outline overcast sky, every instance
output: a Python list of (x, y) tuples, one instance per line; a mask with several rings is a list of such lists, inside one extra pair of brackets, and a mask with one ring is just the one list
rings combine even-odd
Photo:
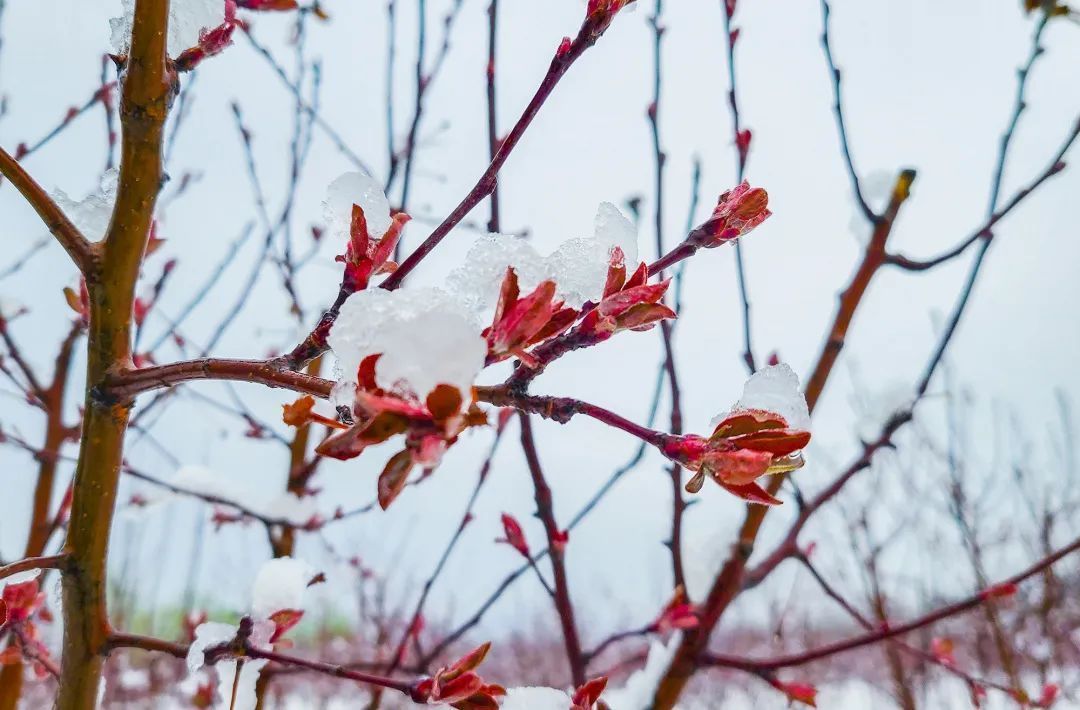
[[(878, 199), (899, 168), (914, 167), (919, 176), (890, 241), (902, 253), (925, 258), (955, 244), (983, 221), (998, 143), (1013, 103), (1017, 69), (1028, 55), (1033, 24), (1012, 0), (834, 1), (832, 31), (856, 167)], [(755, 134), (747, 177), (768, 189), (775, 216), (744, 241), (754, 337), (759, 359), (775, 350), (805, 378), (868, 230), (857, 221), (832, 114), (829, 76), (819, 43), (821, 7), (812, 0), (741, 0), (737, 16), (739, 92), (744, 122)], [(1080, 172), (1069, 170), (1049, 183), (1003, 223), (950, 355), (957, 381), (982, 404), (976, 429), (992, 432), (991, 405), (1005, 403), (1038, 437), (1054, 419), (1054, 388), (1080, 399), (1078, 303)], [(622, 17), (566, 76), (508, 162), (500, 179), (504, 229), (528, 231), (540, 249), (590, 232), (597, 203), (640, 196), (646, 216), (654, 210), (652, 151), (645, 110), (651, 99), (651, 2)], [(293, 111), (289, 93), (243, 38), (183, 81), (191, 102), (168, 166), (173, 179), (192, 171), (199, 179), (160, 215), (166, 246), (147, 265), (152, 279), (166, 257), (180, 260), (161, 310), (174, 315), (256, 214), (229, 103), (241, 105), (273, 213), (285, 192)], [(932, 350), (938, 317), (954, 305), (968, 257), (926, 275), (883, 271), (864, 301), (816, 418), (809, 465), (796, 476), (807, 490), (829, 480), (855, 449), (867, 418), (852, 407), (857, 387), (879, 416), (906, 397)], [(686, 222), (693, 157), (704, 166), (698, 222), (735, 179), (721, 6), (716, 0), (666, 2), (661, 121), (667, 160), (666, 237), (673, 244)], [(9, 0), (1, 22), (0, 91), (9, 101), (0, 129), (4, 148), (36, 139), (95, 91), (117, 1)], [(659, 457), (650, 456), (572, 537), (568, 560), (575, 599), (596, 614), (595, 638), (606, 624), (640, 622), (670, 593), (671, 581), (665, 547), (670, 499)], [(465, 0), (444, 69), (431, 88), (422, 126), (412, 212), (439, 219), (455, 205), (487, 164), (485, 107), (486, 1)], [(484, 430), (464, 437), (430, 481), (404, 494), (388, 513), (371, 513), (328, 533), (335, 545), (406, 587), (423, 581), (457, 523), (492, 435)], [(309, 24), (308, 57), (323, 66), (322, 114), (380, 176), (386, 174), (385, 2), (325, 2), (333, 22)], [(690, 264), (677, 338), (687, 429), (701, 431), (739, 396), (743, 380), (741, 322), (731, 248), (700, 253)], [(431, 608), (462, 618), (518, 560), (512, 549), (494, 545), (502, 510), (516, 514), (537, 546), (542, 538), (514, 428), (505, 441), (480, 505)], [(1005, 176), (1005, 197), (1044, 168), (1080, 111), (1080, 27), (1060, 21), (1049, 27)], [(200, 464), (262, 492), (284, 487), (286, 459), (274, 444), (243, 439), (237, 421), (181, 396), (154, 426), (155, 436), (183, 463)], [(576, 395), (644, 421), (660, 351), (656, 333), (626, 333), (600, 347), (567, 356), (536, 382), (534, 392)], [(575, 32), (585, 8), (582, 1), (504, 2), (500, 12), (499, 122), (507, 128), (531, 96), (561, 37)], [(565, 522), (634, 448), (635, 441), (586, 419), (566, 425), (538, 424), (542, 461), (554, 487), (557, 516)], [(300, 282), (308, 317), (302, 327), (290, 318), (273, 269), (266, 270), (239, 323), (215, 350), (218, 356), (257, 356), (292, 343), (336, 292), (338, 245), (325, 245)], [(175, 602), (185, 583), (200, 508), (185, 503), (118, 517), (113, 558), (131, 554), (161, 582), (142, 599)], [(0, 296), (34, 310), (13, 329), (34, 361), (48, 369), (69, 315), (60, 292), (74, 273), (60, 248), (50, 245), (16, 276), (0, 281)], [(95, 185), (105, 163), (103, 113), (96, 107), (25, 164), (41, 183), (81, 197)], [(209, 534), (198, 584), (227, 607), (242, 608), (249, 580), (268, 551), (255, 527)], [(8, 559), (21, 553), (33, 461), (8, 447), (0, 449), (0, 553)], [(714, 486), (688, 514), (689, 566), (726, 549), (741, 506)], [(304, 252), (328, 183), (351, 164), (318, 132), (297, 195), (294, 236)], [(327, 465), (318, 478), (324, 510), (367, 503), (389, 447), (357, 461)], [(44, 235), (44, 227), (9, 185), (0, 186), (3, 267)], [(402, 139), (410, 116), (416, 24), (414, 3), (403, 1), (399, 16), (395, 135)], [(257, 247), (258, 235), (188, 328), (202, 341), (237, 294)], [(525, 578), (492, 613), (491, 625), (547, 617), (536, 580)], [(460, 229), (419, 270), (416, 283), (434, 283), (460, 260), (475, 233)], [(259, 16), (253, 31), (292, 70), (288, 18)], [(0, 423), (35, 439), (41, 418), (5, 394)], [(177, 467), (144, 438), (129, 449), (129, 459), (165, 478)], [(238, 390), (253, 409), (272, 421), (288, 394), (242, 387)], [(430, 0), (430, 58), (440, 39), (447, 0)], [(417, 218), (406, 230), (407, 246), (423, 238), (431, 222)], [(299, 554), (325, 560), (321, 541), (308, 536)], [(940, 421), (940, 397), (919, 409), (926, 422)], [(642, 254), (651, 254), (655, 234), (643, 225)], [(221, 387), (191, 385), (224, 400)], [(771, 514), (766, 537), (786, 518)]]

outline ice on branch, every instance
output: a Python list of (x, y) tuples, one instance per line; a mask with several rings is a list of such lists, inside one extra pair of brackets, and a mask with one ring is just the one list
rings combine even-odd
[(362, 208), (369, 232), (373, 238), (379, 238), (389, 229), (391, 222), (390, 205), (379, 183), (370, 176), (360, 172), (347, 172), (338, 177), (329, 185), (326, 198), (323, 204), (324, 216), (329, 231), (336, 241), (344, 242), (349, 239), (354, 203)]
[(311, 582), (316, 576), (316, 570), (304, 561), (287, 556), (270, 560), (263, 564), (256, 576), (253, 586), (251, 611), (257, 617), (268, 618), (276, 612), (286, 610), (302, 610), (305, 594)]
[[(170, 57), (177, 58), (186, 50), (199, 45), (203, 34), (221, 26), (225, 19), (225, 0), (172, 0), (170, 4), (168, 24), (167, 52)], [(135, 0), (121, 0), (123, 16), (110, 19), (111, 43), (116, 54), (125, 55), (129, 52), (135, 5)]]
[(710, 477), (723, 488), (749, 502), (774, 506), (781, 502), (755, 481), (762, 476), (793, 471), (805, 465), (800, 451), (809, 443), (809, 412), (796, 375), (786, 364), (779, 364), (759, 370), (746, 383), (742, 397), (730, 411), (714, 422), (715, 428), (708, 438), (695, 435), (670, 437), (662, 446), (665, 456), (696, 473), (686, 485), (687, 492), (698, 493), (706, 477)]
[(115, 203), (118, 177), (118, 170), (114, 168), (107, 171), (102, 175), (98, 189), (88, 194), (81, 200), (75, 200), (59, 189), (54, 190), (51, 196), (64, 213), (86, 238), (91, 241), (100, 241), (106, 233)]
[(382, 354), (375, 371), (376, 383), (386, 391), (422, 400), (439, 384), (449, 384), (459, 389), (466, 401), (471, 401), (470, 391), (477, 373), (483, 368), (488, 346), (468, 312), (441, 290), (428, 288), (394, 290), (370, 289), (354, 293), (345, 301), (328, 337), (328, 343), (338, 360), (342, 381), (355, 386), (360, 362), (369, 355)]
[(505, 235), (489, 235), (478, 240), (469, 251), (464, 264), (449, 275), (448, 289), (473, 310), (482, 312), (492, 307), (497, 299), (507, 267), (513, 266), (519, 280), (522, 292), (529, 292), (546, 279), (556, 283), (555, 296), (573, 308), (579, 308), (587, 301), (597, 301), (602, 294), (613, 249), (620, 247), (628, 263), (636, 264), (638, 256), (636, 228), (612, 203), (601, 203), (595, 219), (593, 236), (569, 239), (563, 242), (549, 255), (543, 257), (526, 239)]
[[(235, 658), (225, 657), (214, 664), (218, 679), (217, 697), (224, 707), (229, 707), (235, 710), (254, 710), (257, 701), (255, 689), (261, 670), (268, 662), (263, 659), (245, 659), (240, 665)], [(237, 626), (215, 622), (205, 622), (195, 629), (195, 640), (190, 646), (186, 661), (189, 673), (195, 673), (204, 666), (205, 652), (212, 647), (232, 641), (237, 634)]]

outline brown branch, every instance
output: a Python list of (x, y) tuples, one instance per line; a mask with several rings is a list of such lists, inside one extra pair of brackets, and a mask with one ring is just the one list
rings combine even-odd
[[(732, 121), (732, 133), (736, 149), (736, 184), (741, 183), (744, 178), (749, 145), (742, 146), (743, 136), (739, 106), (737, 96), (737, 76), (735, 64), (735, 47), (739, 31), (731, 26), (736, 5), (734, 1), (723, 0), (724, 33), (726, 42), (729, 88), (727, 95)], [(753, 352), (751, 320), (751, 310), (741, 241), (735, 241), (735, 257), (736, 273), (742, 311), (743, 335), (744, 346), (743, 361), (751, 374), (757, 369)]]
[(125, 400), (148, 391), (176, 385), (190, 380), (227, 380), (248, 382), (283, 388), (327, 399), (333, 386), (332, 381), (288, 369), (272, 360), (256, 360), (204, 358), (133, 370), (129, 370), (107, 377), (100, 388), (100, 393), (108, 399)]
[(413, 253), (408, 256), (394, 273), (382, 283), (383, 288), (396, 289), (404, 279), (451, 231), (478, 204), (494, 190), (497, 180), (497, 174), (561, 79), (582, 54), (597, 41), (611, 20), (603, 13), (597, 13), (585, 20), (576, 37), (566, 48), (562, 47), (557, 51), (538, 89), (509, 133), (501, 143), (498, 151), (475, 185), (459, 204)]
[(176, 88), (176, 75), (165, 54), (169, 3), (165, 0), (136, 0), (130, 51), (127, 57), (120, 102), (122, 140), (117, 199), (101, 250), (100, 279), (87, 277), (90, 317), (82, 443), (74, 479), (72, 509), (64, 551), (71, 560), (62, 577), (64, 630), (63, 659), (57, 706), (66, 710), (91, 710), (96, 705), (109, 628), (109, 618), (106, 603), (108, 545), (131, 402), (104, 403), (94, 396), (97, 387), (109, 374), (130, 366), (134, 293), (152, 222), (157, 198), (164, 176), (162, 152), (165, 120)]
[(1005, 594), (1013, 587), (1036, 575), (1065, 557), (1080, 549), (1080, 538), (1035, 563), (1026, 569), (998, 583), (994, 586), (908, 622), (821, 646), (817, 648), (794, 654), (784, 655), (769, 659), (752, 659), (716, 654), (704, 654), (703, 661), (706, 665), (738, 669), (756, 673), (769, 672), (784, 668), (803, 665), (848, 651), (874, 644), (920, 629), (975, 608), (998, 595)]
[(79, 270), (90, 279), (98, 267), (99, 250), (80, 232), (43, 188), (24, 170), (17, 160), (0, 147), (0, 174), (7, 177), (34, 209), (45, 224), (48, 229), (67, 252)]
[(30, 557), (16, 561), (0, 567), (0, 580), (18, 573), (38, 569), (63, 569), (68, 561), (67, 555), (63, 554), (50, 556)]
[(554, 602), (562, 629), (573, 684), (576, 688), (586, 682), (586, 664), (576, 626), (573, 606), (570, 596), (563, 549), (565, 545), (557, 540), (561, 534), (555, 519), (551, 489), (547, 483), (540, 462), (528, 414), (521, 413), (519, 417), (521, 429), (521, 442), (534, 487), (537, 515), (544, 525), (554, 580)]

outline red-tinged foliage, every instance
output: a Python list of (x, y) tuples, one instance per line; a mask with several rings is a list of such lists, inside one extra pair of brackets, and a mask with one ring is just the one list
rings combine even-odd
[(670, 279), (654, 284), (647, 284), (649, 276), (647, 264), (641, 263), (630, 277), (626, 277), (625, 258), (621, 248), (615, 247), (612, 251), (605, 287), (600, 302), (584, 316), (574, 332), (577, 336), (592, 342), (600, 342), (623, 330), (645, 331), (650, 329), (663, 320), (676, 317), (675, 312), (661, 302), (670, 284)]
[(1013, 582), (1005, 582), (996, 584), (981, 591), (979, 596), (984, 600), (998, 600), (1011, 598), (1017, 594), (1018, 590), (1018, 585)]
[(633, 0), (589, 0), (586, 15), (590, 18), (607, 18), (607, 22), (620, 10), (635, 1)]
[(232, 34), (241, 23), (236, 16), (237, 5), (235, 0), (225, 0), (225, 17), (223, 22), (215, 28), (201, 31), (198, 44), (183, 51), (175, 60), (176, 71), (190, 71), (207, 58), (218, 54), (232, 44)]
[(386, 232), (378, 238), (374, 238), (370, 235), (366, 217), (362, 208), (354, 204), (351, 211), (350, 236), (345, 255), (336, 258), (345, 264), (345, 276), (343, 286), (349, 293), (367, 288), (372, 276), (392, 273), (397, 268), (397, 264), (391, 260), (402, 231), (411, 218), (407, 214), (400, 212), (394, 215)]
[(501, 518), (504, 531), (504, 537), (495, 541), (508, 544), (516, 550), (523, 556), (527, 558), (531, 556), (530, 551), (521, 526), (516, 519), (508, 514), (502, 513)]
[(697, 607), (689, 603), (684, 587), (680, 585), (676, 589), (674, 594), (658, 616), (649, 627), (649, 631), (662, 634), (675, 630), (683, 630), (695, 628), (700, 624)]
[(1040, 696), (1035, 705), (1040, 708), (1050, 708), (1056, 701), (1060, 692), (1059, 685), (1050, 683), (1043, 686)]
[(955, 667), (956, 661), (954, 654), (955, 645), (952, 639), (940, 637), (935, 637), (931, 642), (931, 652), (937, 661), (950, 667)]
[(304, 610), (288, 609), (283, 609), (275, 612), (270, 615), (269, 619), (274, 625), (274, 629), (270, 637), (269, 642), (273, 645), (279, 643), (284, 635), (299, 623), (304, 615)]
[[(747, 159), (752, 139), (752, 132), (748, 129), (743, 129), (737, 133), (735, 142), (741, 163), (745, 163)], [(737, 31), (731, 33), (737, 36)], [(734, 43), (734, 35), (732, 40)]]
[[(715, 209), (708, 220), (694, 230), (690, 239), (697, 247), (714, 248), (730, 242), (746, 234), (764, 222), (772, 214), (768, 209), (768, 195), (764, 188), (751, 186), (745, 180), (741, 184), (722, 194)], [(750, 143), (747, 135), (747, 148)]]
[(511, 267), (507, 267), (491, 325), (482, 332), (488, 344), (487, 364), (492, 364), (515, 356), (528, 367), (536, 367), (536, 359), (524, 350), (564, 333), (578, 317), (578, 311), (564, 306), (562, 301), (555, 299), (555, 283), (550, 280), (543, 281), (528, 295), (521, 297), (516, 271)]
[(18, 632), (11, 634), (11, 642), (0, 654), (0, 665), (16, 664), (25, 661), (30, 663), (37, 678), (43, 678), (49, 674), (47, 663), (51, 663), (49, 650), (40, 639), (39, 631), (35, 620), (47, 623), (52, 621), (52, 615), (44, 606), (45, 594), (40, 591), (39, 579), (40, 574), (20, 582), (8, 582), (0, 594), (0, 628), (16, 628)]
[(29, 620), (38, 610), (44, 602), (44, 594), (39, 591), (38, 577), (21, 582), (9, 583), (4, 586), (1, 598), (6, 608), (6, 615), (8, 622), (15, 624)]
[(728, 491), (749, 502), (775, 506), (781, 502), (755, 482), (761, 476), (794, 471), (804, 464), (800, 451), (808, 444), (811, 437), (809, 432), (789, 428), (785, 419), (777, 414), (761, 410), (740, 410), (730, 414), (721, 421), (708, 439), (695, 435), (669, 437), (662, 446), (662, 452), (672, 460), (696, 473), (685, 486), (689, 493), (699, 492), (707, 475)]
[(201, 709), (207, 709), (212, 707), (216, 696), (216, 688), (213, 682), (209, 681), (199, 685), (190, 700), (193, 707)]
[(800, 703), (812, 707), (816, 707), (816, 700), (817, 688), (812, 685), (804, 683), (787, 683), (773, 679), (770, 682), (776, 689), (785, 694), (790, 702), (795, 703)]
[(466, 428), (488, 424), (486, 414), (473, 403), (466, 406), (460, 390), (450, 385), (439, 385), (430, 392), (424, 402), (389, 394), (376, 385), (375, 370), (380, 354), (365, 357), (358, 369), (358, 388), (353, 409), (355, 423), (324, 440), (316, 449), (317, 454), (341, 460), (356, 458), (368, 447), (385, 441), (399, 434), (405, 434), (405, 448), (390, 458), (379, 477), (377, 487), (380, 506), (385, 510), (406, 486), (410, 471), (420, 465), (428, 474), (439, 464), (443, 455)]
[(315, 403), (314, 397), (305, 395), (290, 403), (282, 405), (283, 412), (282, 419), (285, 424), (294, 427), (301, 427), (313, 422), (321, 424), (333, 429), (346, 430), (348, 426), (314, 411)]
[(561, 531), (555, 531), (552, 537), (551, 546), (554, 551), (560, 554), (564, 552), (569, 540), (569, 530), (563, 530)]
[(606, 686), (609, 679), (605, 676), (601, 676), (590, 680), (577, 688), (572, 698), (572, 705), (570, 710), (591, 710), (598, 701)]
[(506, 694), (505, 689), (498, 685), (486, 683), (475, 671), (485, 658), (490, 648), (490, 643), (486, 643), (467, 654), (451, 665), (438, 670), (434, 676), (417, 681), (410, 689), (410, 696), (415, 702), (430, 704), (447, 704), (459, 710), (480, 710), (499, 707), (498, 698)]
[(66, 287), (63, 290), (64, 297), (69, 307), (77, 314), (84, 325), (89, 324), (89, 297), (86, 285), (85, 278), (80, 278), (79, 288), (77, 292), (73, 289)]

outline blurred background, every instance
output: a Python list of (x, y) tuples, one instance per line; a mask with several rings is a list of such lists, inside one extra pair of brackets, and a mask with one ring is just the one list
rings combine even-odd
[[(148, 295), (169, 259), (177, 261), (140, 335), (145, 352), (161, 363), (193, 356), (213, 340), (214, 356), (261, 357), (288, 349), (307, 333), (337, 292), (342, 244), (316, 238), (327, 184), (362, 161), (382, 181), (389, 170), (388, 135), (402, 148), (415, 113), (419, 7), (425, 10), (424, 74), (440, 66), (423, 95), (404, 240), (408, 252), (458, 203), (487, 165), (487, 1), (399, 0), (390, 19), (386, 2), (325, 1), (326, 20), (294, 13), (243, 14), (251, 34), (184, 77), (171, 122), (157, 236), (166, 241), (147, 261), (140, 293)], [(904, 618), (1005, 576), (1076, 536), (1076, 434), (1080, 175), (1072, 167), (1045, 184), (1002, 222), (957, 334), (912, 426), (801, 535), (823, 573), (869, 616), (886, 599), (889, 617)], [(830, 28), (853, 161), (871, 206), (882, 209), (901, 168), (919, 173), (888, 243), (900, 254), (923, 259), (945, 251), (982, 225), (999, 150), (1037, 22), (1016, 2), (833, 2)], [(753, 137), (745, 176), (768, 190), (774, 216), (742, 242), (753, 339), (759, 363), (775, 352), (805, 379), (870, 232), (853, 199), (836, 127), (830, 71), (820, 44), (822, 16), (819, 3), (741, 0), (735, 18), (739, 116)], [(638, 222), (643, 259), (654, 255), (655, 163), (647, 110), (653, 99), (653, 2), (639, 0), (566, 75), (499, 176), (503, 232), (525, 234), (543, 253), (569, 237), (590, 235), (597, 204), (609, 200)], [(328, 576), (298, 633), (311, 646), (343, 644), (362, 653), (395, 639), (464, 511), (494, 434), (479, 428), (464, 435), (431, 478), (405, 492), (386, 513), (376, 508), (298, 535), (296, 553)], [(177, 635), (188, 611), (231, 619), (247, 608), (252, 578), (271, 552), (263, 524), (131, 477), (124, 479), (111, 553), (114, 616), (150, 634)], [(841, 471), (896, 408), (907, 403), (962, 287), (973, 252), (925, 273), (882, 270), (863, 303), (814, 419), (813, 440), (796, 485), (815, 492)], [(737, 183), (723, 6), (715, 0), (665, 2), (659, 135), (665, 152), (664, 228), (669, 245), (708, 216), (718, 194)], [(670, 484), (662, 457), (649, 451), (572, 533), (567, 555), (572, 593), (587, 646), (651, 619), (670, 596)], [(129, 439), (128, 464), (164, 482), (195, 465), (249, 501), (267, 502), (285, 488), (290, 452), (267, 431), (290, 437), (278, 414), (291, 395), (254, 386), (191, 383), (143, 413)], [(0, 145), (34, 144), (98, 91), (118, 1), (9, 0), (0, 3)], [(702, 432), (739, 397), (746, 374), (734, 249), (702, 251), (687, 266), (676, 340), (686, 430)], [(468, 619), (520, 561), (501, 537), (500, 513), (512, 513), (538, 547), (544, 538), (514, 423), (497, 450), (471, 520), (423, 613), (434, 640)], [(72, 317), (61, 290), (77, 286), (76, 273), (29, 206), (8, 184), (0, 185), (0, 302), (11, 328), (23, 355), (47, 374)], [(1048, 23), (1004, 172), (1003, 200), (1043, 171), (1080, 113), (1080, 25), (1064, 20)], [(859, 629), (803, 568), (792, 563), (740, 599), (713, 638), (723, 647), (764, 655)], [(561, 360), (537, 380), (532, 391), (595, 401), (637, 422), (647, 422), (662, 353), (659, 332), (629, 333)], [(531, 97), (561, 38), (577, 31), (584, 1), (501, 2), (498, 27), (497, 122), (505, 132)], [(637, 450), (634, 439), (580, 417), (566, 425), (537, 421), (536, 436), (560, 522), (568, 521)], [(504, 672), (538, 683), (565, 683), (562, 661), (543, 650), (559, 643), (553, 610), (533, 575), (523, 575), (490, 607), (468, 638), (517, 644)], [(1028, 601), (1052, 607), (1040, 632), (1033, 612), (1009, 616), (1010, 638), (1034, 688), (1076, 672), (1074, 561)], [(41, 184), (79, 199), (97, 189), (108, 160), (106, 111), (97, 102), (22, 162)], [(686, 513), (683, 545), (689, 594), (700, 599), (729, 549), (744, 504), (709, 485)], [(821, 707), (876, 707), (903, 700), (888, 671), (869, 654), (814, 670)], [(25, 545), (36, 466), (32, 452), (0, 445), (0, 559), (17, 559)], [(355, 461), (321, 463), (314, 506), (325, 519), (372, 503), (377, 475), (394, 447), (382, 447)], [(409, 283), (438, 285), (485, 228), (484, 204), (424, 262)], [(0, 428), (24, 441), (40, 441), (45, 420), (7, 380), (0, 384)], [(784, 707), (783, 698), (735, 678), (699, 691), (701, 707)], [(980, 614), (953, 632), (970, 642), (964, 663), (990, 677), (1003, 673)], [(941, 675), (916, 681), (921, 707), (965, 707)], [(274, 260), (288, 247), (303, 261), (294, 282), (298, 314)], [(784, 532), (797, 507), (789, 504), (769, 515), (760, 551)], [(220, 267), (221, 275), (183, 323), (183, 348), (169, 337), (174, 321)], [(77, 417), (83, 357), (78, 347), (66, 409)], [(73, 464), (62, 459), (53, 500), (63, 496)], [(653, 426), (666, 429), (669, 403), (664, 394)], [(506, 363), (482, 373), (483, 383), (501, 382)], [(240, 312), (218, 340), (213, 334), (237, 303)], [(691, 215), (695, 165), (700, 165), (699, 202)], [(290, 85), (320, 117), (311, 123)], [(258, 178), (262, 208), (249, 175), (249, 156)], [(400, 205), (401, 173), (387, 193)], [(247, 154), (235, 112), (251, 137)], [(253, 438), (252, 418), (269, 428)]]

